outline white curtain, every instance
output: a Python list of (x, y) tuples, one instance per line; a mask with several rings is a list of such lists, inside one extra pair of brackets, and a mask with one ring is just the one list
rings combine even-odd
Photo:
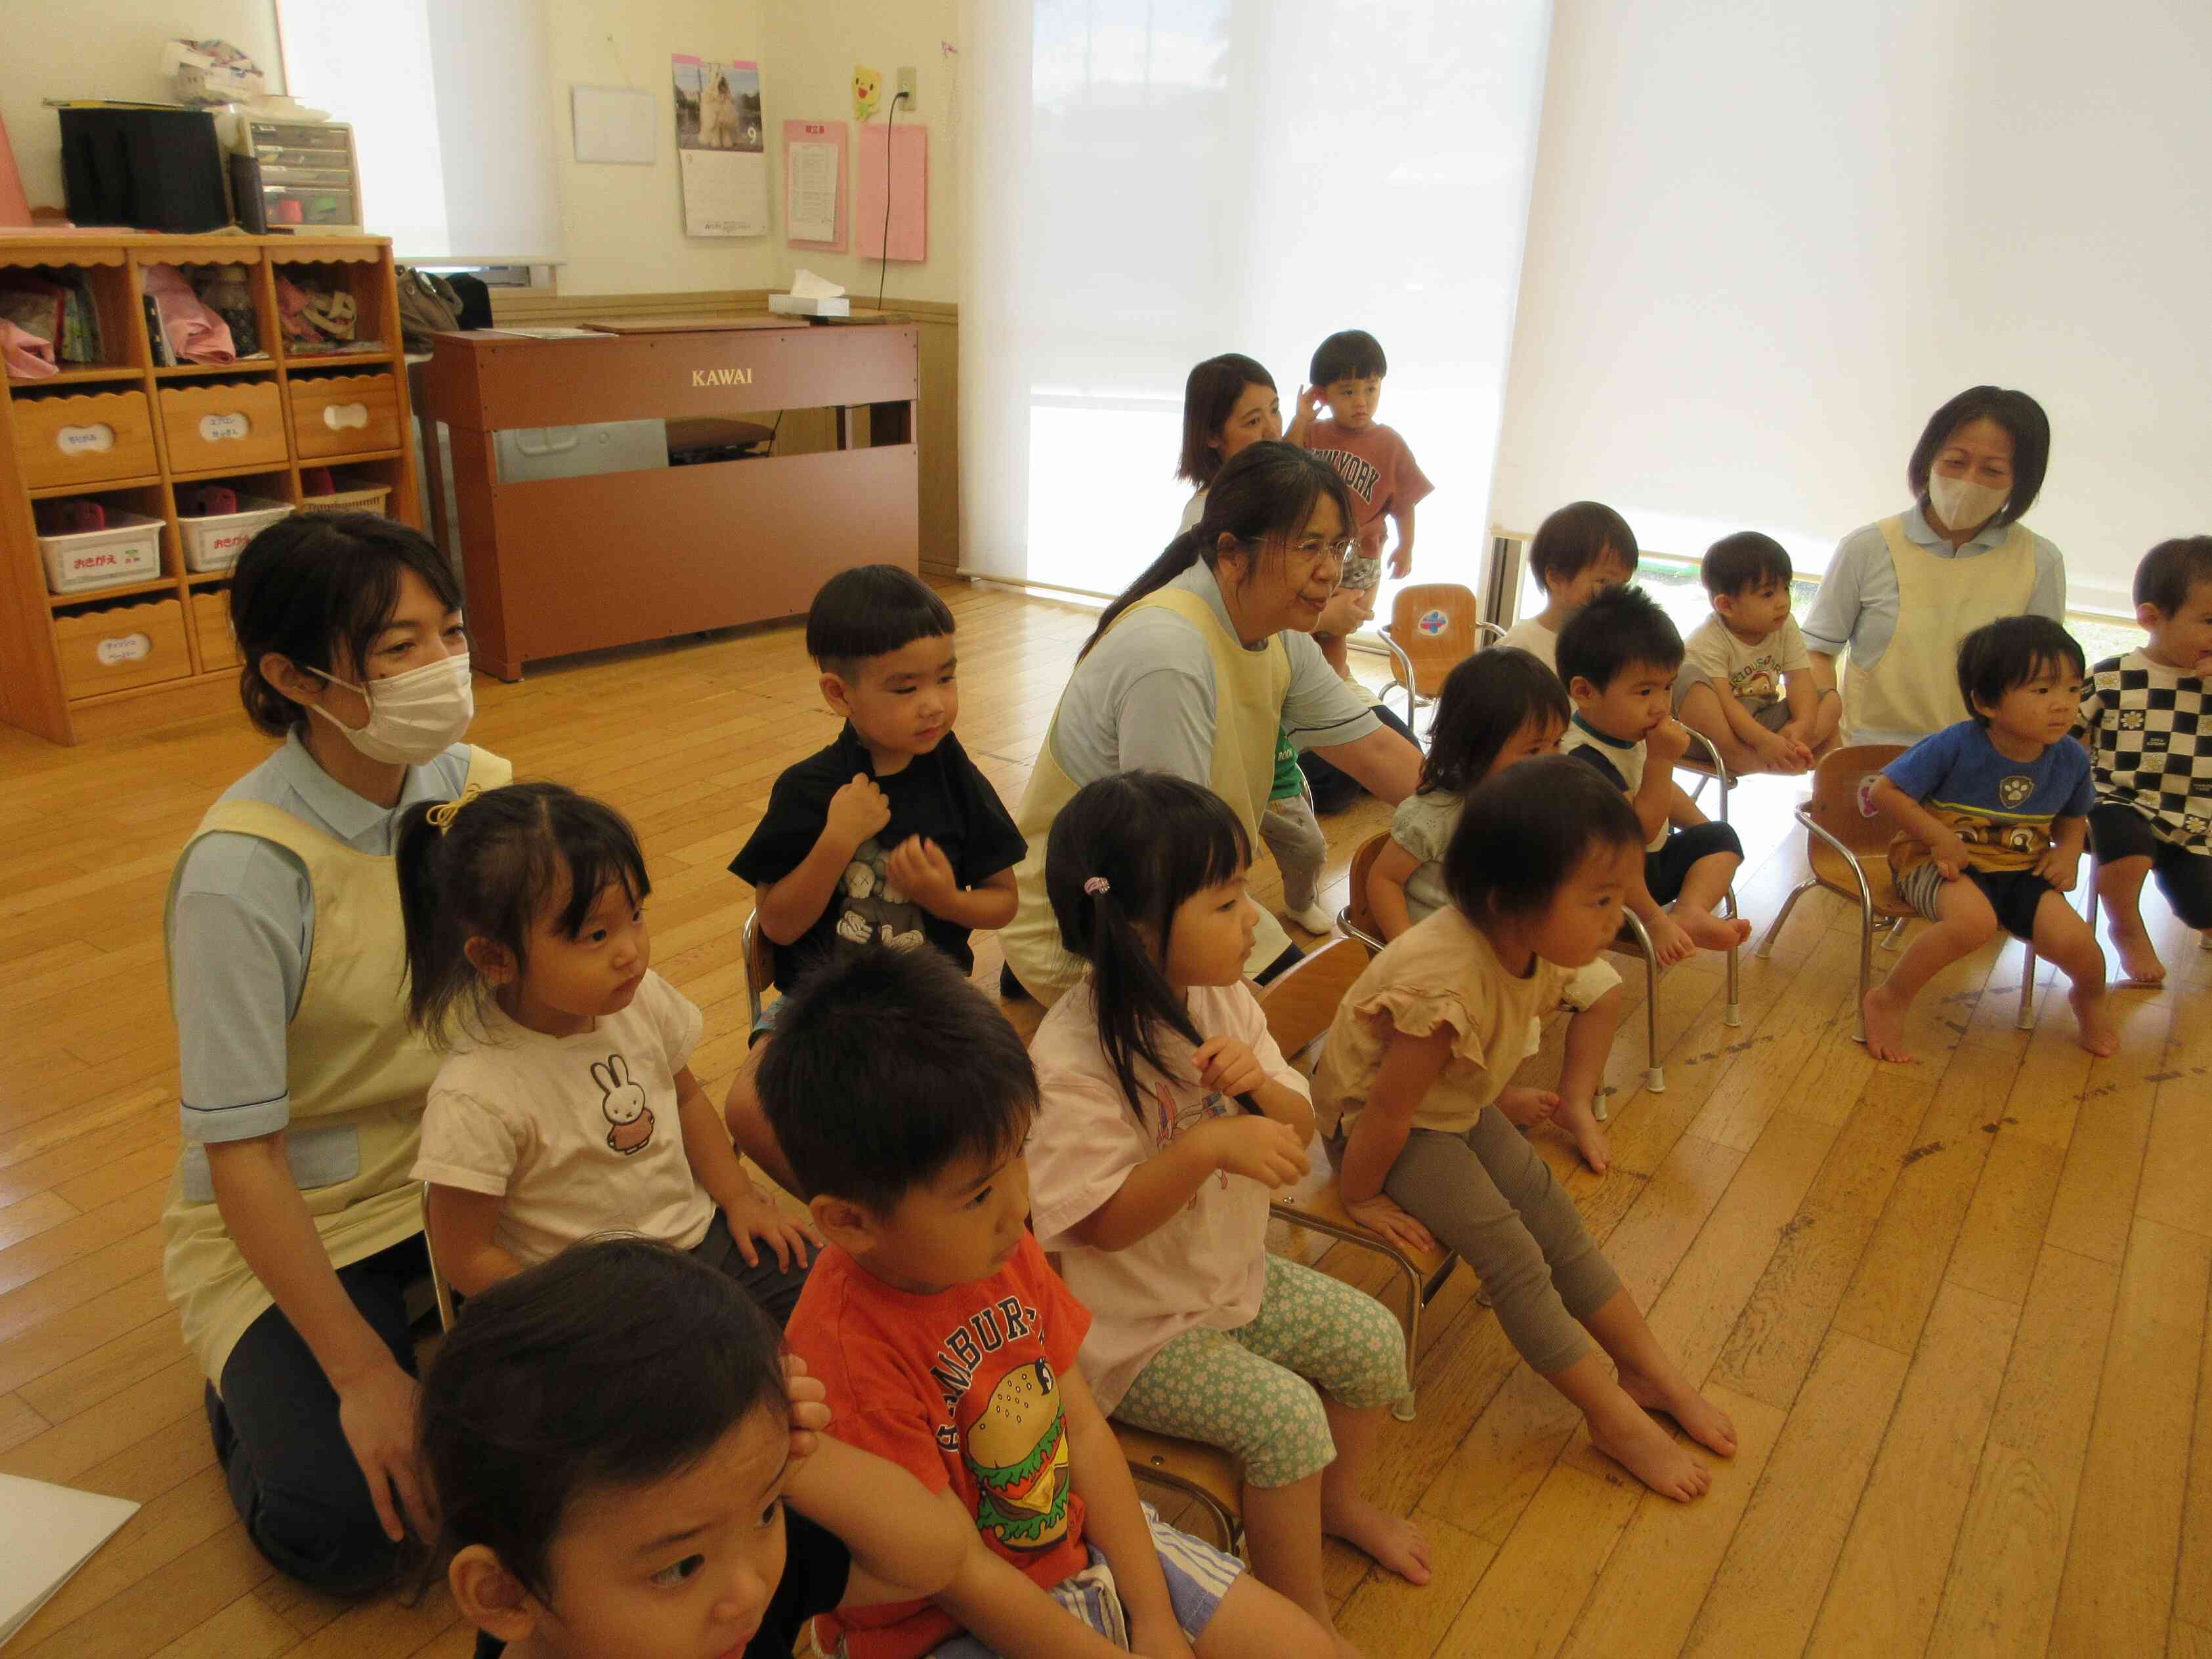
[(1693, 554), (1728, 530), (1761, 528), (1784, 540), (1802, 571), (1822, 569), (1843, 533), (1906, 504), (1905, 461), (1923, 422), (1952, 393), (1984, 381), (2027, 389), (2048, 410), (2055, 433), (2049, 477), (2029, 522), (2064, 552), (2075, 604), (2124, 609), (2134, 563), (2155, 540), (2206, 529), (2212, 435), (2212, 315), (2205, 306), (2212, 207), (2201, 175), (2212, 148), (2212, 6), (2114, 0), (2087, 12), (2069, 0), (1941, 0), (1918, 6), (1577, 0), (1556, 21), (1495, 499), (1499, 519), (1523, 531), (1565, 500), (1595, 496), (1622, 510), (1646, 546)]
[(287, 88), (300, 101), (353, 125), (368, 230), (392, 237), (399, 259), (426, 264), (552, 264), (562, 257), (547, 0), (395, 0), (366, 9), (355, 0), (277, 0)]
[(1287, 415), (1315, 347), (1332, 331), (1358, 326), (1376, 334), (1391, 359), (1380, 417), (1402, 432), (1437, 489), (1419, 512), (1417, 578), (1476, 580), (1526, 217), (1551, 5), (1539, 0), (969, 0), (964, 5), (961, 345), (963, 569), (976, 574), (1112, 593), (1155, 556), (1172, 534), (1189, 487), (1175, 480), (1183, 380), (1193, 363), (1227, 350), (1255, 356), (1273, 372)]

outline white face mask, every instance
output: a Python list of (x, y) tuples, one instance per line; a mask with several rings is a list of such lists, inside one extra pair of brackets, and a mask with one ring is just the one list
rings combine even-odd
[(360, 692), (370, 707), (367, 725), (350, 728), (318, 705), (309, 708), (335, 726), (358, 751), (371, 759), (389, 763), (419, 764), (427, 763), (461, 739), (473, 716), (473, 694), (469, 657), (465, 652), (404, 673), (358, 687), (314, 669), (307, 670), (329, 682)]
[(2010, 490), (1935, 473), (1929, 478), (1928, 489), (1931, 505), (1946, 529), (1955, 533), (1979, 528), (2003, 507)]

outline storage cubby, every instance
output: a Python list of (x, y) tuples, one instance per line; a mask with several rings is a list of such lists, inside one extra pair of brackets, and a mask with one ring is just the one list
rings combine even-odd
[(154, 301), (151, 289), (159, 274), (174, 273), (204, 305), (222, 317), (230, 334), (234, 361), (228, 364), (202, 364), (181, 360), (170, 364), (162, 340), (154, 333), (154, 316), (146, 316), (150, 358), (158, 378), (182, 378), (258, 368), (273, 369), (276, 359), (273, 294), (258, 250), (248, 249), (253, 258), (185, 263), (141, 260), (136, 267), (143, 310)]
[[(299, 507), (301, 511), (357, 510), (388, 514), (394, 497), (408, 485), (405, 460), (397, 456), (381, 459), (346, 461), (335, 464), (302, 462)], [(332, 489), (328, 495), (319, 493), (311, 475), (318, 470), (329, 472)]]
[[(280, 321), (286, 310), (285, 283), (304, 295), (333, 296), (350, 309), (354, 336), (350, 346), (332, 343), (306, 343), (283, 336), (283, 359), (290, 366), (342, 365), (350, 360), (392, 361), (401, 349), (395, 302), (387, 274), (379, 265), (355, 260), (316, 258), (313, 248), (302, 248), (271, 260), (272, 291)], [(319, 309), (326, 314), (326, 307), (311, 307), (311, 315)]]
[[(410, 525), (420, 522), (389, 243), (362, 236), (58, 236), (0, 232), (0, 270), (82, 272), (100, 322), (103, 364), (41, 380), (7, 380), (0, 392), (0, 719), (60, 743), (221, 708), (232, 695), (237, 656), (228, 632), (227, 586), (235, 555), (264, 525), (303, 506), (302, 469), (360, 498)], [(266, 356), (227, 364), (161, 366), (155, 362), (143, 304), (149, 273), (165, 264), (190, 274), (210, 266), (238, 266)], [(321, 355), (287, 351), (279, 328), (276, 282), (280, 272), (350, 296), (359, 331), (376, 350)], [(99, 501), (116, 537), (112, 563), (100, 538), (68, 544), (58, 504), (76, 498)], [(236, 514), (201, 514), (198, 492), (210, 485), (236, 492)]]
[(90, 362), (61, 360), (62, 341), (56, 341), (58, 373), (52, 376), (7, 378), (10, 389), (125, 380), (140, 376), (149, 363), (145, 336), (130, 270), (120, 250), (88, 248), (46, 259), (36, 258), (36, 251), (19, 248), (0, 252), (0, 289), (36, 283), (63, 288), (82, 287), (99, 333), (97, 355)]

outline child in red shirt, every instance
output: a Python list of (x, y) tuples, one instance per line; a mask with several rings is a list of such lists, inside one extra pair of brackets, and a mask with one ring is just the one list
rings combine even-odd
[[(912, 1473), (1064, 1610), (1055, 1655), (1127, 1650), (1153, 1656), (1326, 1659), (1338, 1650), (1304, 1612), (1246, 1574), (1240, 1562), (1161, 1523), (1141, 1505), (1115, 1440), (1073, 1362), (1090, 1322), (1025, 1230), (1029, 1184), (1021, 1152), (1036, 1108), (1036, 1078), (1017, 1034), (955, 968), (932, 952), (875, 949), (835, 958), (790, 997), (757, 1077), (765, 1112), (829, 1243), (787, 1326), (787, 1339), (827, 1388), (833, 1436)], [(848, 1659), (980, 1659), (991, 1652), (931, 1601), (840, 1607), (817, 1619), (817, 1646)]]

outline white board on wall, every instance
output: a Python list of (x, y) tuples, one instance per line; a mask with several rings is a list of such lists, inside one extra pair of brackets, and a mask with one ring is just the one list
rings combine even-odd
[(572, 87), (573, 151), (577, 162), (652, 165), (656, 159), (659, 116), (653, 93), (641, 89), (578, 84)]

